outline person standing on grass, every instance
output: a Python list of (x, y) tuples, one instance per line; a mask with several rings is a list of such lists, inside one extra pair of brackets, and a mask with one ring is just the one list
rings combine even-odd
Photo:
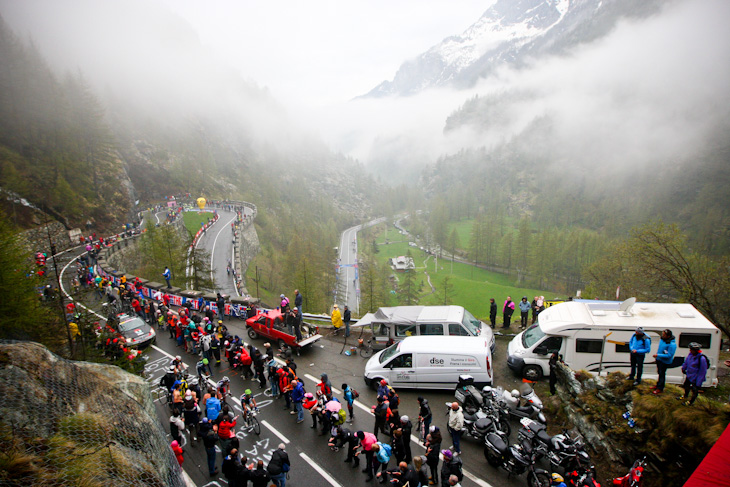
[(672, 363), (675, 355), (677, 346), (675, 339), (671, 330), (665, 329), (662, 333), (659, 342), (657, 353), (652, 356), (656, 359), (656, 362), (658, 375), (657, 384), (652, 387), (654, 394), (661, 394), (663, 391), (665, 386), (666, 372)]
[(527, 296), (523, 296), (523, 297), (519, 304), (519, 308), (521, 313), (521, 329), (526, 329), (531, 305), (527, 300)]
[(681, 371), (687, 376), (684, 383), (684, 396), (679, 397), (680, 400), (685, 400), (684, 405), (692, 405), (698, 397), (699, 389), (705, 380), (707, 370), (709, 367), (709, 359), (702, 353), (700, 343), (693, 342), (689, 344), (690, 354), (686, 357)]
[(627, 380), (634, 380), (633, 385), (639, 385), (641, 381), (645, 356), (651, 350), (651, 340), (644, 332), (643, 327), (638, 327), (630, 339), (629, 344), (631, 359), (631, 369), (630, 374)]
[(494, 298), (490, 298), (490, 325), (493, 330), (496, 326), (497, 306)]
[(509, 328), (512, 314), (513, 314), (515, 309), (515, 305), (510, 296), (508, 296), (504, 303), (503, 308), (503, 324), (502, 328), (505, 329)]

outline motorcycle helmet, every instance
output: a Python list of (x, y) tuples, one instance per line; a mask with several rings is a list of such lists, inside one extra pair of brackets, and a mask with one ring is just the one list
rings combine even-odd
[(518, 390), (517, 389), (513, 389), (510, 394), (514, 398), (519, 398), (520, 396), (520, 394)]
[(564, 479), (560, 474), (556, 473), (552, 473), (552, 474), (551, 478), (553, 482), (564, 482)]
[(483, 395), (491, 395), (492, 389), (492, 387), (490, 386), (484, 386), (481, 391)]

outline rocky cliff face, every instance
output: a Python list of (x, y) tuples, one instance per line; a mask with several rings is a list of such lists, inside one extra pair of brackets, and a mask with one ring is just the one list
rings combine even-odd
[(67, 485), (108, 486), (113, 485), (184, 486), (182, 475), (155, 414), (147, 382), (114, 366), (70, 361), (60, 358), (36, 342), (0, 343), (0, 449), (7, 457), (0, 468), (0, 484), (7, 480), (12, 485)]

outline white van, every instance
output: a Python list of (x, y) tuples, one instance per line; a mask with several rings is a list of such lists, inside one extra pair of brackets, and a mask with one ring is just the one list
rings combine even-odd
[(474, 382), (480, 387), (492, 384), (493, 379), (492, 356), (488, 341), (481, 337), (454, 337), (445, 341), (443, 337), (421, 336), (406, 338), (375, 354), (366, 365), (364, 377), (367, 385), (376, 389), (380, 380), (387, 379), (389, 384), (396, 388), (453, 389), (457, 384), (459, 375), (467, 374), (474, 377)]
[(567, 302), (554, 305), (539, 314), (537, 323), (516, 336), (508, 345), (508, 364), (511, 369), (526, 379), (536, 380), (545, 375), (549, 375), (549, 357), (552, 352), (557, 351), (563, 355), (565, 364), (574, 370), (586, 370), (594, 374), (605, 374), (615, 371), (630, 372), (630, 354), (628, 343), (637, 327), (642, 327), (651, 340), (651, 350), (645, 357), (642, 379), (657, 379), (656, 361), (653, 357), (657, 350), (662, 330), (670, 329), (675, 337), (677, 348), (674, 361), (666, 374), (667, 383), (681, 384), (685, 379), (680, 369), (684, 359), (689, 353), (689, 344), (694, 341), (700, 344), (704, 354), (711, 360), (704, 386), (716, 386), (721, 335), (720, 331), (695, 308), (689, 304), (659, 303), (636, 303), (635, 297), (622, 302), (595, 301)]
[(433, 336), (452, 337), (475, 336), (484, 337), (488, 342), (492, 353), (495, 349), (495, 339), (491, 327), (476, 318), (462, 306), (450, 305), (452, 306), (408, 306), (386, 307), (379, 308), (375, 313), (368, 313), (359, 320), (353, 326), (358, 327), (367, 326), (371, 328), (374, 349), (382, 349), (407, 337), (416, 336)]

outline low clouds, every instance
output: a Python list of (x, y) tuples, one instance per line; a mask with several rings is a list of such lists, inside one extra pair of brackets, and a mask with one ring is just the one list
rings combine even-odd
[[(350, 152), (366, 161), (383, 157), (378, 140), (388, 139), (390, 147), (397, 146), (400, 155), (390, 152), (387, 157), (400, 157), (402, 163), (433, 162), (439, 155), (456, 151), (463, 147), (490, 147), (510, 140), (535, 123), (550, 120), (552, 139), (540, 142), (550, 147), (531, 147), (538, 154), (546, 150), (586, 164), (604, 164), (625, 167), (683, 159), (703, 149), (719, 132), (726, 133), (730, 114), (730, 32), (726, 25), (730, 15), (730, 3), (721, 0), (707, 1), (670, 2), (659, 15), (640, 21), (623, 21), (605, 38), (574, 50), (569, 56), (534, 60), (531, 67), (520, 69), (503, 69), (468, 92), (429, 91), (407, 99), (357, 100), (328, 119), (333, 123), (325, 129), (344, 152)], [(498, 123), (489, 125), (488, 131), (472, 125), (442, 134), (446, 116), (476, 94), (500, 115)]]

